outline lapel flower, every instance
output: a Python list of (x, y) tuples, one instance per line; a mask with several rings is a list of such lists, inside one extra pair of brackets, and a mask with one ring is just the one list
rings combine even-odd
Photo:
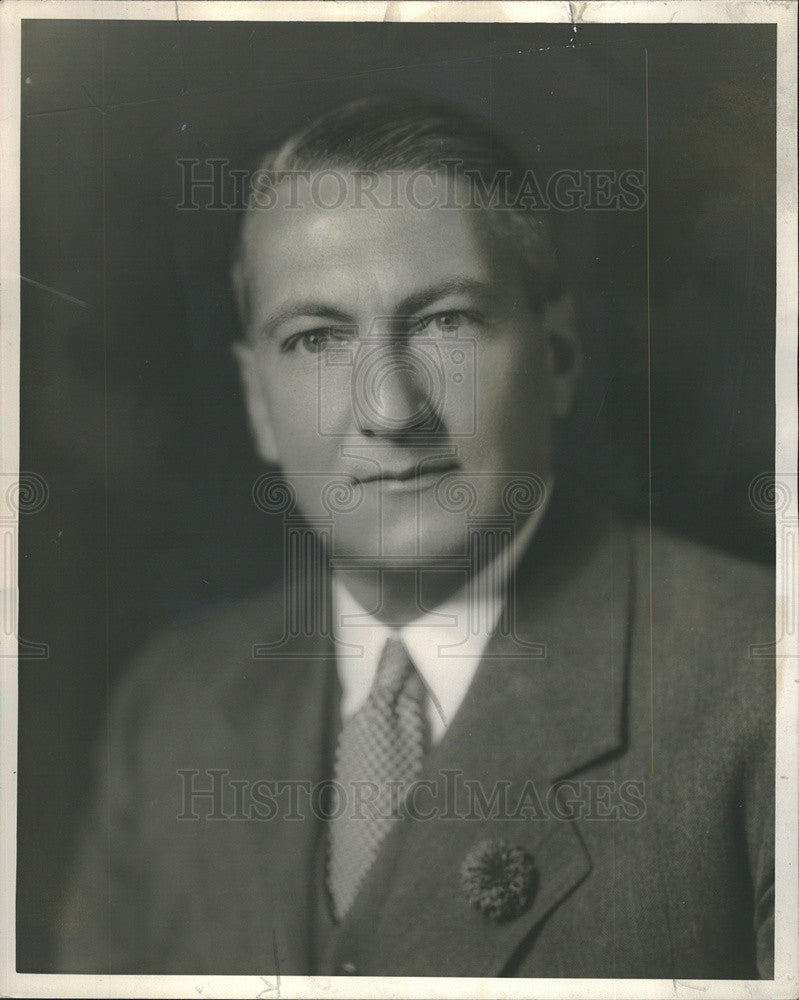
[(538, 877), (533, 859), (525, 849), (520, 847), (510, 847), (503, 841), (486, 840), (479, 843), (468, 853), (461, 866), (460, 873), (461, 884), (469, 902), (488, 919), (498, 922), (503, 922), (515, 919), (530, 907), (537, 887)]

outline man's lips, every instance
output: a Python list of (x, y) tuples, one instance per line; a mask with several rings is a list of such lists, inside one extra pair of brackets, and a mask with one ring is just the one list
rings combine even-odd
[(406, 483), (412, 487), (415, 480), (427, 478), (431, 476), (440, 476), (446, 473), (456, 471), (461, 467), (451, 460), (441, 461), (420, 462), (413, 465), (394, 470), (383, 469), (377, 472), (372, 472), (361, 475), (355, 475), (351, 477), (353, 483), (362, 485), (375, 482), (382, 483)]

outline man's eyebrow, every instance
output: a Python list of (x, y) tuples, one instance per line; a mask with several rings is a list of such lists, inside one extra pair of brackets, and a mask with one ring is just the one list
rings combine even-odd
[[(484, 299), (493, 298), (495, 294), (491, 285), (485, 282), (469, 278), (453, 278), (442, 281), (410, 294), (400, 301), (393, 314), (397, 316), (409, 316), (415, 314), (436, 301), (448, 295), (463, 294), (478, 296)], [(315, 300), (301, 300), (291, 302), (268, 316), (257, 326), (261, 335), (272, 336), (282, 323), (301, 316), (317, 318), (337, 323), (355, 325), (354, 317), (334, 307)]]
[(462, 294), (475, 296), (485, 299), (494, 299), (495, 293), (492, 286), (485, 282), (469, 278), (453, 278), (437, 283), (408, 296), (400, 302), (396, 311), (396, 315), (414, 315), (438, 300), (449, 295)]
[(336, 308), (317, 301), (308, 300), (293, 302), (288, 304), (277, 311), (267, 316), (265, 320), (258, 325), (259, 332), (264, 335), (272, 335), (283, 322), (299, 317), (311, 317), (344, 324), (355, 324), (353, 317)]

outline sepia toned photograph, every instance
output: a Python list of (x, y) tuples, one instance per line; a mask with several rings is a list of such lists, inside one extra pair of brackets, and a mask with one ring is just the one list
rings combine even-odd
[(796, 984), (796, 199), (795, 9), (779, 4), (595, 4), (314, 4), (96, 4), (10, 4), (3, 13), (3, 400), (4, 644), (4, 718), (6, 995), (222, 996), (732, 996), (792, 997)]

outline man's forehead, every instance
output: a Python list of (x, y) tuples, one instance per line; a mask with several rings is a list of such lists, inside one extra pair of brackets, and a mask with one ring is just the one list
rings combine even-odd
[[(478, 208), (470, 208), (443, 197), (442, 192), (428, 198), (417, 197), (409, 187), (417, 174), (399, 175), (394, 196), (377, 188), (364, 194), (351, 174), (331, 171), (321, 176), (319, 185), (314, 183), (317, 175), (284, 182), (275, 188), (267, 202), (255, 200), (248, 213), (247, 226), (255, 240), (305, 240), (322, 250), (327, 242), (353, 243), (376, 236), (402, 244), (407, 241), (424, 236), (429, 242), (441, 231), (442, 238), (471, 241), (482, 236), (486, 225), (485, 212)], [(383, 183), (383, 174), (374, 179), (379, 186)], [(331, 177), (338, 177), (343, 187), (338, 186)], [(325, 188), (330, 183), (335, 184), (332, 191)], [(394, 189), (393, 179), (386, 182)]]
[(290, 295), (313, 289), (340, 288), (343, 281), (368, 296), (370, 288), (387, 295), (408, 293), (408, 286), (460, 277), (489, 284), (496, 279), (500, 257), (485, 211), (438, 205), (421, 208), (404, 200), (390, 206), (363, 203), (326, 208), (307, 196), (314, 194), (308, 185), (289, 202), (284, 189), (283, 200), (271, 206), (250, 209), (245, 242), (247, 265), (255, 296)]

